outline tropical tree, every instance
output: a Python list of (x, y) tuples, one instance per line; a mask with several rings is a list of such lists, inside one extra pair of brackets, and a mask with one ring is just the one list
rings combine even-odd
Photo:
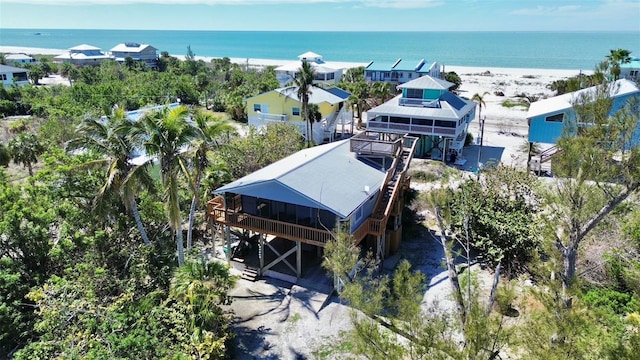
[(610, 50), (610, 54), (606, 56), (607, 63), (608, 61), (610, 67), (610, 71), (614, 78), (614, 81), (618, 79), (621, 71), (620, 66), (622, 64), (629, 63), (631, 60), (630, 55), (631, 51), (619, 48)]
[(371, 90), (369, 85), (363, 81), (355, 83), (351, 86), (350, 90), (351, 94), (347, 101), (350, 106), (355, 106), (358, 119), (357, 128), (362, 128), (362, 113), (369, 109), (369, 105), (368, 100), (370, 96)]
[(192, 246), (192, 232), (195, 216), (195, 211), (198, 205), (200, 198), (200, 190), (203, 171), (210, 165), (208, 153), (211, 149), (220, 146), (220, 137), (224, 134), (229, 134), (235, 131), (235, 128), (227, 121), (219, 117), (215, 117), (210, 113), (202, 111), (196, 111), (193, 118), (197, 131), (197, 136), (192, 143), (193, 155), (193, 195), (189, 215), (189, 225), (187, 235), (187, 250), (190, 250)]
[(81, 136), (69, 142), (69, 148), (76, 149), (84, 149), (97, 152), (102, 155), (102, 159), (92, 161), (84, 166), (92, 165), (104, 166), (106, 170), (106, 180), (104, 184), (99, 190), (94, 200), (94, 209), (98, 208), (104, 200), (106, 195), (113, 193), (118, 194), (124, 202), (125, 208), (133, 217), (143, 240), (146, 245), (151, 244), (139, 214), (136, 196), (142, 188), (151, 188), (153, 182), (148, 170), (148, 164), (136, 165), (132, 162), (136, 152), (136, 145), (129, 135), (132, 126), (122, 108), (117, 108), (110, 116), (99, 119), (90, 118), (84, 119), (77, 129), (77, 133)]
[(0, 167), (6, 167), (10, 164), (11, 156), (8, 149), (7, 148), (4, 144), (5, 143), (0, 143)]
[(161, 111), (150, 112), (141, 119), (133, 134), (142, 144), (152, 161), (156, 159), (160, 162), (161, 178), (164, 189), (165, 212), (170, 226), (175, 236), (179, 267), (184, 264), (184, 246), (179, 201), (179, 175), (188, 176), (185, 151), (193, 139), (197, 138), (198, 133), (197, 129), (189, 120), (189, 110), (184, 106), (179, 106), (172, 109), (165, 108)]
[(395, 95), (392, 89), (392, 84), (388, 82), (376, 82), (371, 85), (371, 94), (373, 97), (376, 105), (379, 105), (385, 102)]
[(312, 123), (309, 115), (309, 111), (308, 107), (309, 103), (309, 99), (313, 85), (313, 81), (315, 76), (314, 69), (308, 61), (303, 60), (300, 68), (294, 81), (295, 84), (298, 89), (297, 94), (302, 103), (302, 111), (303, 117), (307, 125), (307, 147), (310, 147), (313, 139), (312, 127)]
[(10, 140), (8, 147), (11, 155), (15, 164), (21, 164), (28, 169), (29, 175), (33, 177), (33, 170), (32, 165), (37, 162), (37, 157), (46, 151), (44, 147), (40, 142), (36, 134), (24, 132), (26, 133), (22, 133)]
[[(476, 93), (472, 96), (471, 100), (476, 102), (478, 105), (479, 110), (478, 113), (478, 117), (479, 123), (481, 130), (482, 131), (484, 127), (483, 124), (483, 120), (481, 116), (482, 108), (486, 106), (485, 99), (484, 97), (490, 93), (486, 92), (486, 90), (483, 94)], [(480, 134), (480, 145), (482, 148), (483, 140), (483, 134)], [(480, 154), (481, 150), (481, 148), (479, 154), (478, 159), (478, 163), (480, 162), (481, 158)]]

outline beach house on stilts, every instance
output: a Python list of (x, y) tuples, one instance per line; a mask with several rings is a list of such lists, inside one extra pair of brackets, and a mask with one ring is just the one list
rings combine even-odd
[[(277, 264), (295, 279), (303, 277), (303, 258), (321, 258), (322, 250), (328, 242), (333, 241), (337, 227), (346, 229), (352, 237), (354, 244), (370, 247), (380, 260), (398, 248), (402, 230), (401, 223), (404, 193), (409, 187), (409, 178), (406, 174), (417, 143), (413, 136), (375, 132), (363, 132), (349, 139), (305, 149), (215, 190), (215, 197), (207, 203), (209, 223), (225, 237), (227, 245), (226, 249), (230, 249), (231, 233), (237, 233), (238, 229), (248, 233), (257, 248), (259, 262), (253, 266), (259, 275), (269, 275)], [(231, 258), (231, 252), (227, 250), (227, 258)]]
[(448, 90), (455, 84), (426, 75), (405, 83), (396, 87), (403, 92), (394, 98), (377, 107), (370, 109), (367, 113), (367, 130), (401, 134), (410, 134), (419, 138), (416, 150), (416, 157), (424, 157), (429, 156), (433, 159), (444, 159), (443, 154), (447, 154), (455, 151), (456, 155), (461, 157), (468, 129), (468, 125), (475, 117), (476, 102), (460, 97)]

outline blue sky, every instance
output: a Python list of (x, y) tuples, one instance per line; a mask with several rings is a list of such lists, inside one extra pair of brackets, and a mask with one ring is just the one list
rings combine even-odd
[(213, 30), (298, 30), (326, 31), (331, 30), (354, 31), (553, 31), (640, 31), (640, 0), (390, 0), (125, 0), (0, 0), (0, 28), (23, 28), (120, 29)]

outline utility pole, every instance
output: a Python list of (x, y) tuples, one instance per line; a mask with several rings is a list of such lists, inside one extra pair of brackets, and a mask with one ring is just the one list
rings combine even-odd
[(481, 156), (484, 138), (484, 128), (486, 117), (487, 116), (484, 117), (479, 119), (480, 121), (480, 147), (478, 152), (477, 169), (477, 179), (479, 179), (480, 175)]

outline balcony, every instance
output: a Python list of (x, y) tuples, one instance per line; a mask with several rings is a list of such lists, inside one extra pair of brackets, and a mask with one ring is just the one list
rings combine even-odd
[(285, 114), (280, 114), (262, 113), (258, 113), (259, 120), (260, 119), (264, 121), (280, 121), (285, 122), (283, 121), (288, 121), (288, 116)]
[(402, 140), (403, 136), (398, 134), (394, 134), (374, 132), (365, 131), (351, 138), (350, 143), (350, 150), (355, 153), (369, 155), (376, 155), (395, 156), (400, 148), (402, 147)]
[(451, 137), (456, 135), (461, 130), (465, 127), (459, 126), (456, 128), (443, 127), (431, 125), (421, 125), (387, 122), (371, 120), (367, 124), (367, 130), (382, 131), (406, 134), (407, 133), (414, 134), (435, 135)]
[(440, 102), (438, 99), (430, 100), (411, 98), (400, 98), (399, 101), (399, 105), (402, 106), (416, 107), (431, 108), (440, 108)]

